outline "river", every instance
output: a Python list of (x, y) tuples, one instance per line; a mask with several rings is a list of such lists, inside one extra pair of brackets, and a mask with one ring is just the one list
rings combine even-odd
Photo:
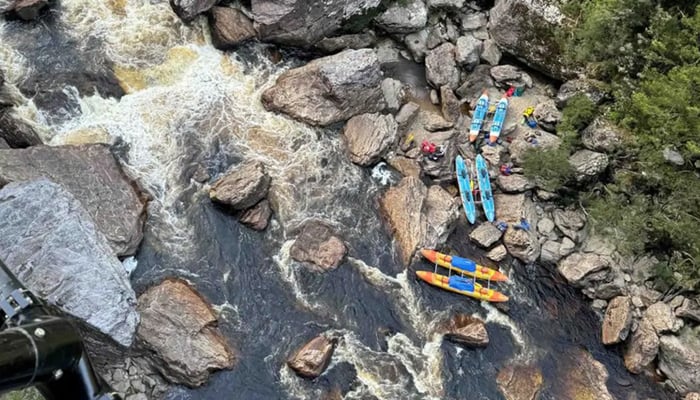
[[(278, 65), (269, 60), (267, 46), (253, 43), (231, 54), (213, 49), (203, 20), (184, 26), (175, 16), (167, 2), (138, 0), (63, 0), (38, 23), (1, 22), (0, 28), (0, 62), (8, 77), (31, 99), (20, 111), (40, 123), (45, 141), (53, 145), (115, 139), (123, 167), (152, 196), (145, 235), (131, 282), (138, 293), (169, 275), (188, 279), (221, 313), (221, 329), (240, 354), (235, 369), (214, 374), (208, 385), (198, 389), (174, 388), (167, 399), (318, 399), (331, 388), (340, 388), (346, 399), (503, 399), (495, 382), (498, 371), (508, 364), (529, 364), (541, 368), (544, 379), (541, 399), (561, 399), (568, 371), (577, 369), (574, 353), (584, 348), (609, 369), (608, 388), (617, 398), (628, 399), (631, 386), (640, 398), (672, 398), (652, 382), (626, 373), (618, 349), (606, 349), (599, 343), (599, 321), (579, 294), (549, 270), (537, 265), (504, 264), (513, 281), (502, 289), (511, 297), (507, 312), (431, 288), (415, 279), (415, 268), (429, 269), (427, 262), (402, 269), (377, 212), (377, 200), (388, 184), (349, 162), (339, 139), (339, 126), (319, 130), (263, 109), (259, 95), (281, 72), (304, 61), (288, 53)], [(267, 165), (272, 179), (271, 198), (276, 213), (270, 227), (263, 233), (248, 230), (208, 200), (206, 187), (190, 179), (200, 165), (213, 177), (241, 159), (259, 159)], [(347, 241), (350, 256), (338, 269), (322, 274), (310, 271), (289, 258), (294, 229), (309, 218), (323, 218), (337, 227)], [(330, 368), (313, 383), (296, 377), (283, 361), (309, 338), (328, 330), (340, 339)], [(468, 350), (430, 333), (438, 320), (458, 312), (484, 317), (491, 342), (485, 349)], [(464, 217), (448, 243), (461, 254), (482, 255), (468, 244)], [(405, 72), (421, 83), (420, 68), (415, 66)]]

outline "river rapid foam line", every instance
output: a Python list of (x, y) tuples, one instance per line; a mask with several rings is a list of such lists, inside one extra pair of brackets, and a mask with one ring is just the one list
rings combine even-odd
[[(234, 370), (215, 373), (208, 384), (198, 389), (173, 388), (167, 399), (314, 399), (339, 388), (347, 399), (435, 399), (468, 398), (502, 399), (494, 381), (499, 369), (512, 363), (529, 363), (541, 367), (546, 382), (557, 382), (558, 370), (577, 367), (559, 361), (558, 355), (580, 346), (588, 349), (611, 370), (610, 388), (616, 394), (626, 391), (614, 378), (630, 379), (618, 357), (598, 344), (596, 317), (583, 309), (580, 295), (550, 279), (537, 279), (526, 266), (510, 266), (515, 283), (502, 288), (513, 298), (507, 313), (417, 282), (414, 270), (432, 268), (425, 262), (406, 269), (399, 265), (391, 239), (381, 224), (375, 200), (392, 180), (384, 169), (366, 170), (349, 163), (337, 128), (317, 129), (263, 109), (259, 96), (282, 72), (303, 62), (292, 57), (277, 65), (268, 60), (266, 45), (252, 44), (232, 53), (222, 53), (211, 46), (204, 17), (187, 26), (179, 21), (166, 1), (62, 0), (44, 24), (0, 23), (0, 62), (8, 80), (23, 89), (31, 80), (60, 89), (51, 104), (29, 96), (19, 112), (40, 126), (43, 137), (52, 145), (97, 142), (114, 143), (126, 172), (152, 196), (144, 239), (131, 280), (138, 292), (168, 276), (179, 276), (191, 282), (221, 313), (220, 328), (239, 351), (239, 360)], [(270, 196), (276, 215), (265, 233), (249, 231), (208, 200), (207, 185), (193, 181), (193, 172), (201, 167), (213, 178), (244, 158), (264, 161), (272, 180)], [(334, 225), (347, 241), (350, 256), (338, 269), (324, 273), (313, 272), (288, 257), (296, 226), (311, 218), (321, 218)], [(338, 338), (338, 345), (328, 370), (314, 382), (300, 379), (284, 363), (291, 353), (321, 331)], [(491, 342), (486, 349), (470, 350), (446, 341), (434, 332), (437, 324), (455, 313), (468, 313), (486, 320)], [(467, 242), (466, 227), (460, 224), (449, 245), (462, 254), (478, 254)], [(115, 88), (104, 83), (116, 79), (124, 93), (118, 99), (106, 95)], [(97, 75), (96, 91), (87, 91), (80, 83)], [(557, 387), (544, 385), (543, 398), (557, 398)], [(646, 381), (636, 380), (641, 393), (656, 394)], [(74, 73), (86, 70), (92, 75), (54, 73), (64, 71)]]

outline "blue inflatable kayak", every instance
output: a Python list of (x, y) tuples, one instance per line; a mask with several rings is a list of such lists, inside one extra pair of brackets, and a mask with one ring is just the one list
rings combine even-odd
[(483, 208), (488, 221), (493, 222), (495, 218), (495, 208), (488, 169), (487, 163), (480, 153), (476, 158), (477, 176), (481, 198)]
[(488, 96), (487, 91), (484, 91), (478, 100), (473, 114), (472, 121), (470, 127), (469, 138), (470, 142), (474, 142), (477, 138), (480, 132), (489, 107), (489, 100)]
[(498, 139), (500, 135), (506, 117), (508, 105), (508, 100), (505, 95), (498, 103), (494, 116), (490, 131), (490, 142), (495, 143)]
[(462, 157), (459, 154), (456, 158), (455, 163), (457, 178), (464, 210), (468, 221), (472, 224), (474, 224), (476, 219), (476, 207), (472, 192), (472, 188), (471, 178), (468, 170)]

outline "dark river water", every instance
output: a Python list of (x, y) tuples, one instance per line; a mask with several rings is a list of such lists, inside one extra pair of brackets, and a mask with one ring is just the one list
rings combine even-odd
[[(136, 258), (138, 266), (131, 279), (137, 293), (171, 275), (188, 279), (221, 313), (220, 327), (240, 354), (235, 369), (214, 374), (207, 385), (195, 390), (175, 388), (166, 396), (170, 399), (317, 399), (330, 389), (340, 389), (346, 399), (503, 399), (495, 380), (500, 369), (513, 363), (540, 367), (544, 380), (541, 399), (564, 399), (567, 372), (581, 367), (574, 355), (583, 348), (608, 368), (608, 390), (618, 399), (673, 398), (652, 382), (626, 373), (618, 348), (603, 348), (599, 340), (600, 322), (579, 293), (568, 287), (556, 273), (539, 265), (503, 264), (513, 282), (500, 288), (512, 298), (504, 311), (417, 282), (414, 270), (432, 268), (422, 261), (406, 269), (400, 266), (390, 238), (378, 215), (377, 199), (387, 186), (372, 176), (372, 171), (349, 164), (338, 136), (339, 127), (318, 130), (263, 110), (259, 94), (280, 72), (302, 61), (290, 56), (276, 66), (267, 58), (268, 48), (257, 43), (227, 55), (210, 47), (200, 22), (183, 27), (164, 1), (65, 0), (39, 23), (3, 22), (0, 26), (0, 65), (30, 101), (20, 111), (45, 128), (45, 140), (54, 145), (116, 139), (124, 167), (152, 196), (144, 242)], [(239, 160), (253, 158), (265, 161), (273, 181), (270, 195), (276, 214), (267, 232), (251, 231), (208, 201), (206, 187), (189, 179), (199, 165), (214, 177)], [(311, 218), (325, 219), (335, 226), (349, 245), (349, 258), (337, 269), (323, 274), (310, 271), (288, 257), (296, 226)], [(326, 330), (340, 339), (329, 370), (314, 382), (297, 378), (285, 365), (286, 358), (303, 343)], [(484, 349), (472, 350), (444, 341), (432, 332), (438, 321), (457, 312), (478, 315), (486, 320), (491, 343)], [(463, 217), (447, 244), (460, 254), (481, 259), (482, 254), (467, 242), (468, 225)], [(424, 83), (422, 67), (408, 63), (394, 66), (388, 72), (421, 87)]]

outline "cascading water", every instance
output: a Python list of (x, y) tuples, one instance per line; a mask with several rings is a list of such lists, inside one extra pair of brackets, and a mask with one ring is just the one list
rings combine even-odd
[[(204, 18), (188, 26), (181, 24), (166, 1), (128, 0), (63, 0), (52, 13), (48, 23), (28, 24), (4, 21), (0, 27), (0, 62), (8, 80), (21, 88), (32, 80), (58, 89), (59, 104), (28, 100), (19, 112), (40, 125), (45, 139), (52, 145), (99, 141), (120, 142), (123, 168), (152, 196), (144, 241), (131, 280), (138, 292), (168, 275), (188, 278), (221, 314), (221, 327), (240, 353), (235, 369), (214, 374), (208, 385), (194, 390), (174, 388), (168, 399), (234, 399), (318, 398), (335, 387), (344, 387), (345, 399), (380, 399), (501, 398), (494, 381), (498, 369), (512, 362), (541, 364), (546, 381), (558, 377), (557, 353), (577, 346), (589, 347), (618, 376), (626, 376), (616, 355), (609, 356), (590, 332), (598, 328), (591, 313), (553, 317), (537, 308), (547, 296), (560, 308), (581, 307), (579, 298), (550, 280), (530, 280), (517, 266), (511, 273), (520, 275), (506, 290), (512, 298), (507, 316), (499, 310), (417, 283), (412, 270), (403, 271), (394, 256), (391, 240), (380, 223), (375, 200), (391, 177), (384, 170), (368, 171), (349, 163), (336, 129), (317, 129), (263, 109), (259, 95), (282, 71), (299, 62), (293, 59), (277, 66), (266, 58), (264, 45), (252, 44), (234, 53), (223, 53), (210, 46)], [(265, 233), (249, 231), (209, 202), (206, 187), (190, 178), (199, 165), (215, 176), (242, 159), (263, 160), (272, 179), (271, 196), (276, 218)], [(349, 260), (337, 269), (323, 274), (308, 270), (288, 257), (294, 228), (308, 218), (321, 218), (335, 225), (349, 244)], [(340, 339), (328, 372), (312, 383), (298, 377), (284, 364), (287, 356), (307, 340), (324, 330)], [(478, 315), (487, 320), (491, 343), (485, 350), (467, 350), (445, 341), (434, 331), (438, 322), (457, 312)], [(95, 93), (80, 86), (80, 74), (54, 74), (55, 71), (83, 69), (115, 77), (125, 94), (117, 101), (103, 92), (116, 89), (99, 79)], [(466, 232), (458, 230), (452, 238), (454, 248), (466, 254), (475, 251), (465, 245)], [(556, 399), (557, 387), (545, 386), (542, 392)], [(640, 381), (641, 392), (656, 390)]]

